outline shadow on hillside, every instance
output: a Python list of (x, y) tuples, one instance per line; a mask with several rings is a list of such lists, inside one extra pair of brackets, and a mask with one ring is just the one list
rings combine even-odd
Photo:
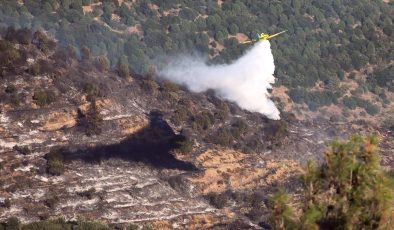
[(191, 171), (192, 170), (197, 170), (193, 164), (176, 159), (170, 152), (176, 147), (175, 142), (179, 136), (175, 134), (171, 128), (158, 112), (151, 112), (149, 116), (150, 118), (150, 122), (148, 126), (119, 143), (105, 146), (98, 146), (91, 148), (81, 150), (81, 149), (71, 153), (64, 154), (65, 160), (70, 161), (80, 159), (90, 163), (99, 163), (103, 160), (113, 158), (117, 158), (134, 162), (141, 162), (160, 169), (175, 169)]

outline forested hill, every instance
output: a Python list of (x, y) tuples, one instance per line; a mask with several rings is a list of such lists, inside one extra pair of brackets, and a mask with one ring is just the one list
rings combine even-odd
[[(198, 1), (186, 0), (24, 0), (18, 1), (2, 0), (0, 11), (0, 27), (12, 26), (37, 29), (41, 28), (56, 37), (63, 46), (71, 44), (79, 48), (86, 46), (96, 55), (106, 55), (114, 67), (119, 61), (127, 62), (133, 72), (142, 73), (150, 69), (150, 60), (161, 54), (188, 53), (199, 52), (211, 57), (216, 62), (229, 62), (240, 56), (249, 46), (238, 44), (260, 32), (272, 33), (287, 30), (286, 34), (271, 42), (277, 67), (278, 86), (285, 86), (292, 101), (300, 104), (305, 103), (312, 110), (325, 106), (339, 104), (351, 111), (360, 106), (368, 115), (374, 115), (390, 103), (390, 96), (394, 90), (394, 70), (392, 66), (394, 57), (394, 30), (393, 26), (394, 12), (394, 5), (392, 1), (342, 0), (323, 1), (317, 0), (294, 0), (274, 1), (236, 0), (219, 1), (207, 0)], [(348, 79), (356, 81), (357, 85), (354, 89), (340, 83)], [(363, 93), (371, 93), (368, 98), (362, 97)]]

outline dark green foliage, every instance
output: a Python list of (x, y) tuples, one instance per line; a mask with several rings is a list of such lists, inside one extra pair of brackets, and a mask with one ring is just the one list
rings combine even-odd
[(61, 152), (62, 151), (57, 149), (51, 151), (46, 155), (47, 163), (47, 172), (52, 175), (59, 175), (63, 174), (64, 170), (64, 160), (63, 153)]
[(83, 87), (83, 91), (87, 94), (89, 100), (95, 98), (100, 97), (102, 94), (98, 86), (92, 83), (88, 82), (86, 82)]
[(59, 218), (60, 219), (55, 219), (45, 220), (28, 224), (26, 224), (22, 226), (22, 230), (44, 230), (42, 229), (49, 230), (72, 230), (76, 229), (81, 230), (110, 230), (111, 228), (104, 224), (99, 222), (94, 222), (83, 220), (79, 220), (75, 222), (67, 222), (63, 219)]
[(187, 137), (182, 135), (178, 135), (175, 140), (175, 149), (180, 152), (184, 154), (190, 153), (193, 149), (193, 144), (194, 144), (193, 140), (191, 140)]
[(40, 74), (41, 67), (39, 62), (33, 64), (29, 67), (29, 71), (32, 75), (36, 75)]
[(296, 226), (295, 221), (295, 214), (293, 209), (290, 204), (290, 197), (284, 190), (280, 190), (280, 191), (276, 193), (272, 196), (271, 197), (269, 201), (269, 207), (271, 211), (270, 221), (272, 226), (275, 228), (273, 229), (279, 229), (283, 230), (288, 229), (295, 229)]
[(78, 192), (78, 195), (84, 197), (86, 197), (88, 199), (92, 199), (94, 194), (95, 194), (96, 191), (95, 188), (94, 189), (93, 187), (89, 189), (84, 191)]
[(14, 48), (13, 44), (8, 41), (4, 40), (0, 40), (0, 66), (8, 66), (15, 62), (21, 58), (21, 55), (19, 51), (15, 48)]
[(29, 147), (27, 146), (21, 146), (15, 145), (13, 148), (13, 150), (18, 152), (24, 155), (27, 155), (31, 153), (31, 151)]
[(89, 48), (85, 46), (84, 45), (81, 49), (81, 57), (83, 61), (86, 61), (91, 59), (91, 52)]
[(180, 125), (188, 120), (190, 113), (187, 107), (185, 106), (179, 106), (174, 112), (172, 118), (171, 116), (171, 121), (174, 122), (175, 125)]
[(135, 224), (130, 224), (128, 225), (126, 230), (139, 230), (139, 226)]
[(337, 100), (339, 96), (338, 94), (332, 91), (307, 91), (306, 89), (302, 88), (297, 88), (289, 90), (289, 95), (292, 100), (297, 103), (306, 103), (311, 110), (313, 111), (320, 107), (324, 106), (328, 106), (332, 104), (337, 104)]
[(33, 99), (36, 104), (40, 106), (43, 106), (48, 105), (52, 103), (56, 100), (56, 96), (54, 92), (50, 90), (42, 90), (40, 91), (36, 91), (33, 96)]
[(124, 78), (128, 78), (130, 77), (129, 68), (128, 64), (119, 62), (118, 67), (118, 73), (120, 77)]
[(33, 45), (34, 43), (37, 47), (37, 48), (41, 50), (42, 52), (47, 53), (54, 50), (56, 46), (56, 43), (52, 40), (48, 38), (44, 32), (40, 31), (36, 31), (33, 36)]
[(44, 202), (46, 206), (52, 209), (54, 209), (56, 205), (59, 201), (59, 198), (56, 193), (52, 192), (50, 192), (50, 193), (46, 195), (46, 198)]
[(246, 132), (248, 131), (248, 124), (244, 121), (245, 120), (239, 119), (237, 121), (232, 124), (231, 129), (231, 133), (233, 137), (238, 139), (239, 138)]
[(303, 210), (295, 228), (294, 222), (287, 224), (284, 220), (289, 216), (293, 216), (292, 212), (283, 212), (291, 206), (287, 195), (282, 192), (275, 196), (281, 198), (276, 200), (275, 204), (279, 204), (283, 208), (278, 209), (271, 205), (271, 215), (273, 227), (277, 229), (393, 229), (392, 214), (393, 189), (386, 174), (379, 165), (380, 159), (377, 150), (377, 136), (366, 137), (354, 136), (346, 142), (335, 141), (331, 142), (330, 147), (326, 154), (326, 162), (318, 168), (314, 162), (309, 162), (305, 168), (302, 178), (303, 184), (303, 194), (301, 199), (302, 209)]
[(354, 109), (358, 107), (363, 108), (364, 108), (367, 113), (371, 115), (376, 115), (380, 111), (378, 106), (375, 105), (368, 101), (357, 97), (351, 96), (352, 97), (346, 96), (343, 99), (343, 104), (348, 108), (353, 110)]
[(102, 55), (98, 57), (96, 63), (96, 67), (101, 71), (108, 71), (110, 66), (109, 61), (106, 56)]
[(211, 141), (216, 144), (226, 147), (232, 147), (232, 146), (234, 139), (230, 130), (223, 128), (219, 130), (217, 134), (212, 137)]
[(218, 193), (209, 193), (207, 196), (208, 201), (209, 199), (210, 204), (219, 209), (221, 209), (225, 207), (227, 205), (228, 199), (227, 195), (223, 193), (222, 194)]
[(208, 111), (204, 111), (198, 114), (193, 117), (193, 128), (200, 130), (206, 130), (210, 128), (213, 125), (214, 121), (214, 116)]
[(11, 217), (7, 219), (6, 225), (5, 229), (8, 230), (21, 230), (21, 224), (18, 218), (16, 217)]
[(16, 30), (12, 27), (9, 27), (6, 32), (5, 39), (12, 42), (16, 42), (25, 45), (31, 44), (30, 43), (32, 39), (32, 35), (33, 35), (30, 29), (25, 28)]
[(176, 84), (169, 81), (163, 81), (160, 87), (161, 90), (167, 92), (177, 92), (178, 90), (178, 86)]
[(4, 200), (4, 202), (0, 205), (6, 208), (10, 208), (11, 206), (11, 200), (8, 198)]
[(12, 85), (10, 85), (5, 88), (5, 93), (10, 94), (16, 93), (17, 91), (17, 90), (16, 86)]
[(94, 99), (91, 103), (91, 105), (85, 116), (85, 132), (88, 136), (97, 135), (101, 134), (102, 130), (101, 126), (102, 126), (103, 121), (102, 117), (99, 113), (95, 100)]

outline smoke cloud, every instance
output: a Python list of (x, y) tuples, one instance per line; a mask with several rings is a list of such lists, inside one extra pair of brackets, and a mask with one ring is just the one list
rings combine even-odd
[(202, 92), (210, 89), (214, 90), (218, 97), (237, 103), (240, 107), (249, 111), (261, 113), (271, 119), (277, 120), (280, 119), (280, 113), (270, 98), (268, 90), (272, 88), (271, 84), (275, 82), (274, 72), (275, 68), (273, 56), (271, 50), (269, 41), (260, 41), (253, 46), (245, 55), (232, 63), (227, 65), (215, 65), (211, 66), (207, 65), (204, 59), (184, 56), (175, 58), (166, 66), (157, 72), (159, 76), (178, 84), (184, 85), (190, 90), (194, 92)]

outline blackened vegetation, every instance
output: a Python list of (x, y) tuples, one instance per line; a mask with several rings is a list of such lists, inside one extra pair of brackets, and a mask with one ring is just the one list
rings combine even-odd
[(164, 121), (161, 114), (157, 112), (152, 112), (150, 115), (150, 123), (146, 128), (136, 133), (119, 143), (105, 146), (99, 146), (65, 154), (66, 160), (73, 160), (80, 159), (92, 163), (96, 163), (106, 159), (117, 158), (134, 162), (142, 162), (157, 168), (162, 168), (186, 170), (195, 170), (195, 167), (190, 163), (178, 160), (173, 156), (172, 151), (176, 148), (179, 138), (172, 130), (169, 126), (166, 121)]

